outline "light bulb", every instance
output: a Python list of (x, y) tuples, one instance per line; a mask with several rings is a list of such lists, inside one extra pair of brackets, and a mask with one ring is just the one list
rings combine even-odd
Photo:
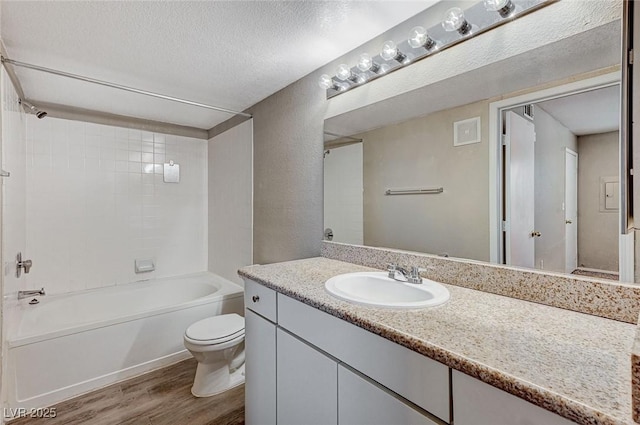
[(352, 75), (350, 67), (346, 64), (340, 64), (337, 69), (336, 76), (339, 80), (345, 81), (351, 77)]
[(373, 58), (367, 53), (364, 53), (359, 56), (357, 67), (360, 71), (365, 72), (370, 71), (378, 74), (379, 69), (380, 69), (379, 65), (373, 62)]
[(408, 40), (409, 45), (413, 48), (423, 47), (428, 50), (432, 49), (436, 44), (434, 40), (429, 36), (427, 32), (423, 27), (417, 26), (412, 29), (410, 33)]
[(467, 22), (464, 16), (464, 13), (461, 8), (455, 7), (448, 10), (445, 14), (445, 18), (442, 23), (442, 27), (448, 32), (457, 31), (462, 35), (469, 33), (471, 29), (471, 25)]
[(371, 57), (368, 53), (364, 53), (359, 56), (357, 66), (358, 69), (364, 72), (370, 70), (373, 65), (373, 61)]
[(382, 49), (380, 56), (385, 60), (391, 60), (393, 59), (401, 63), (405, 59), (405, 55), (404, 55), (398, 50), (396, 45), (394, 41), (389, 40), (384, 43)]
[(391, 40), (384, 43), (382, 49), (381, 53), (381, 57), (386, 60), (390, 60), (395, 58), (397, 54), (398, 51), (395, 43)]
[(504, 18), (508, 17), (514, 10), (515, 6), (511, 0), (484, 0), (484, 7), (489, 11), (496, 11)]
[(330, 76), (326, 74), (322, 74), (318, 82), (319, 86), (324, 89), (327, 90), (335, 87), (334, 81), (333, 80)]

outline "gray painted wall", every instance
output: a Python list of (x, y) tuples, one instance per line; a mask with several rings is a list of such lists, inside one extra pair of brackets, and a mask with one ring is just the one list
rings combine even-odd
[[(364, 152), (364, 223), (365, 245), (395, 248), (435, 254), (446, 253), (451, 256), (485, 261), (489, 261), (489, 204), (488, 102), (484, 101), (432, 114), (358, 135), (363, 140)], [(457, 147), (453, 145), (453, 122), (481, 116), (481, 142)], [(444, 194), (425, 195), (385, 196), (385, 191), (390, 188), (432, 188), (444, 187)]]
[(619, 264), (619, 238), (618, 234), (619, 220), (618, 211), (612, 212), (600, 212), (600, 177), (619, 176), (619, 160), (618, 156), (619, 140), (619, 133), (616, 131), (605, 133), (578, 137), (578, 209), (579, 213), (578, 224), (578, 265), (584, 267), (618, 272)]
[(319, 255), (323, 228), (323, 119), (326, 102), (324, 92), (317, 87), (317, 75), (300, 80), (250, 108), (253, 115), (254, 135), (254, 263), (261, 264), (311, 257)]
[[(564, 197), (565, 147), (577, 152), (577, 139), (575, 135), (541, 108), (536, 105), (534, 119), (536, 135), (535, 158), (535, 228), (543, 235), (535, 240), (535, 260), (536, 268), (541, 268), (542, 261), (545, 270), (565, 272), (565, 213), (563, 209)], [(579, 156), (579, 165), (581, 160)]]

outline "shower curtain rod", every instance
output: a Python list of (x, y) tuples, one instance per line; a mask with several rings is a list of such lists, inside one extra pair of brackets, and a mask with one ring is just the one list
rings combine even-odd
[(9, 59), (0, 55), (1, 62), (17, 66), (64, 77), (117, 89), (130, 92), (171, 101), (212, 110), (247, 117), (252, 117), (252, 115), (247, 113), (201, 103), (179, 98), (130, 87), (79, 75), (40, 66)]

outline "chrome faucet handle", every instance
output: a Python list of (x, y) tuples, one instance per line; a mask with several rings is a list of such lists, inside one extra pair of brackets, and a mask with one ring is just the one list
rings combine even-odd
[(419, 276), (421, 272), (426, 271), (426, 269), (421, 267), (416, 266), (412, 266), (411, 269), (411, 276), (414, 277)]
[(32, 260), (25, 260), (24, 262), (23, 260), (22, 267), (24, 268), (24, 272), (27, 273), (29, 273), (32, 266)]
[(420, 272), (427, 270), (426, 269), (416, 266), (412, 266), (411, 269), (410, 273), (408, 277), (408, 282), (413, 283), (419, 284), (422, 283), (422, 279), (420, 275)]
[(397, 265), (396, 265), (392, 263), (388, 263), (387, 266), (388, 277), (392, 279), (395, 279), (395, 273), (397, 269)]

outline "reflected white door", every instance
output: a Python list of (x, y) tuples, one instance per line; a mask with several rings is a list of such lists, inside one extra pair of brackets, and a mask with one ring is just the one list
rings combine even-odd
[(506, 133), (505, 175), (506, 181), (506, 235), (505, 242), (506, 263), (510, 265), (532, 268), (535, 266), (535, 198), (534, 194), (535, 168), (535, 128), (533, 123), (509, 110), (505, 115)]
[(569, 273), (573, 272), (577, 267), (577, 197), (578, 184), (577, 180), (578, 160), (577, 153), (566, 148), (565, 157), (565, 265), (565, 271)]
[(333, 236), (333, 241), (337, 242), (360, 245), (364, 244), (363, 205), (363, 147), (362, 142), (325, 151), (324, 158), (324, 229), (331, 229)]

